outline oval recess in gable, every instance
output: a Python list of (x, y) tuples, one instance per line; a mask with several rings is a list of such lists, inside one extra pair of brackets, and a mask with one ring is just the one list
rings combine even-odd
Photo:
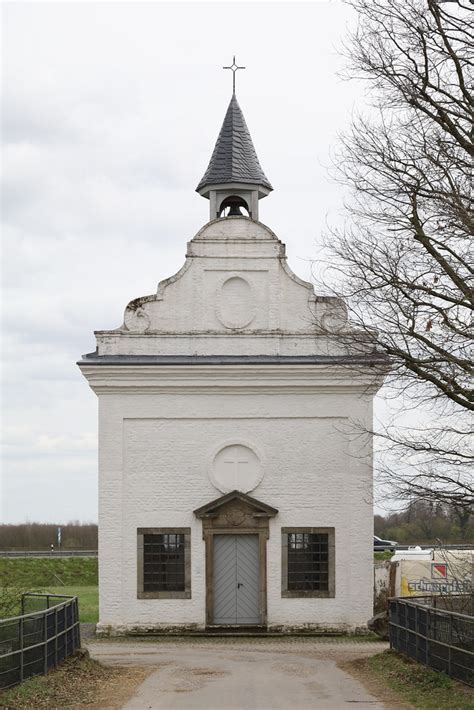
[(226, 328), (233, 329), (242, 329), (249, 325), (253, 320), (255, 316), (255, 302), (253, 292), (251, 287), (247, 280), (239, 276), (231, 276), (222, 284), (217, 295), (217, 316), (219, 320)]

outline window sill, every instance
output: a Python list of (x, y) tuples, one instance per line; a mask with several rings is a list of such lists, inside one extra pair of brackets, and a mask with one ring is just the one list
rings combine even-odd
[(335, 593), (330, 591), (310, 590), (283, 590), (281, 594), (282, 598), (335, 598)]
[(151, 592), (137, 592), (137, 599), (191, 599), (191, 590), (186, 591), (173, 591)]

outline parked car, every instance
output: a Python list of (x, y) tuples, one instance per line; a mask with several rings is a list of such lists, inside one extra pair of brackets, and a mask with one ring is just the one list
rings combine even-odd
[(386, 551), (384, 550), (394, 551), (398, 544), (396, 541), (386, 540), (382, 539), (379, 537), (374, 535), (374, 551), (378, 552), (379, 551)]

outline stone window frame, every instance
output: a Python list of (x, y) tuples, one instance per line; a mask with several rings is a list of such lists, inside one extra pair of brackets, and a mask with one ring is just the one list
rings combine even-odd
[[(281, 527), (282, 551), (281, 572), (282, 576), (281, 583), (281, 596), (287, 598), (335, 598), (335, 527)], [(324, 534), (328, 534), (328, 590), (288, 590), (288, 533), (301, 533)]]
[[(191, 527), (150, 527), (148, 528), (137, 528), (137, 599), (191, 599)], [(144, 536), (150, 534), (180, 534), (184, 535), (184, 590), (180, 591), (144, 591)]]

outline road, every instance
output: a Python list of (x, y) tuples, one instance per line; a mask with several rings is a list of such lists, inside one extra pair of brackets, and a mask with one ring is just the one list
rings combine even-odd
[(134, 642), (110, 641), (89, 642), (88, 647), (92, 657), (107, 665), (120, 666), (149, 666), (154, 669), (130, 700), (123, 706), (125, 710), (269, 710), (339, 710), (357, 705), (360, 710), (382, 710), (384, 703), (373, 696), (353, 677), (338, 667), (337, 662), (370, 655), (384, 650), (388, 645), (380, 642), (352, 641), (333, 639), (282, 639), (278, 638), (258, 639), (205, 639), (196, 639)]

